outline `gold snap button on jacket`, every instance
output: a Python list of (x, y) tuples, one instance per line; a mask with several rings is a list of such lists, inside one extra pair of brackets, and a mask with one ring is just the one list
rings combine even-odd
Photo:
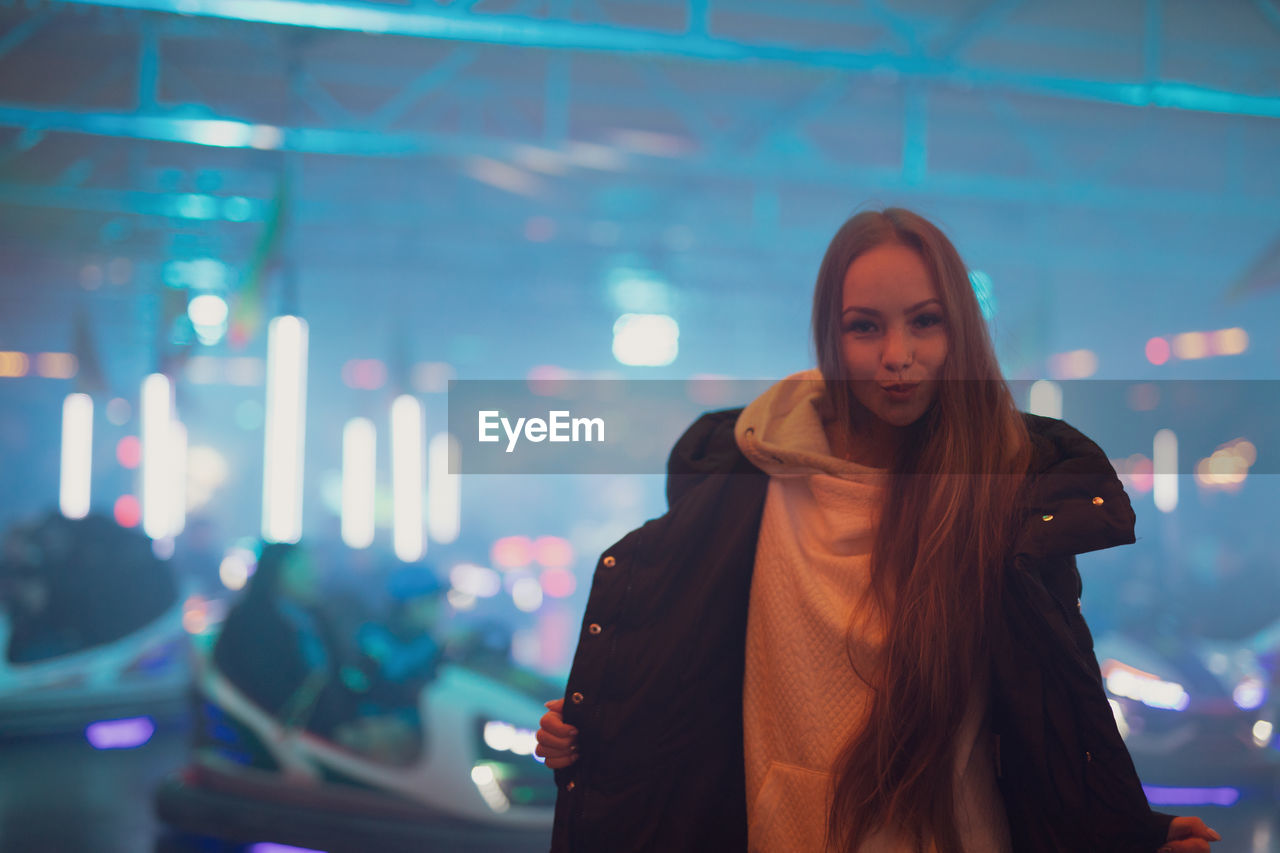
[(576, 787), (576, 783), (572, 780), (571, 780), (566, 784), (565, 789), (567, 791), (572, 791)]
[(616, 559), (612, 555), (608, 555), (603, 558), (603, 565), (606, 567), (613, 567), (616, 563)]
[(1050, 521), (1055, 517), (1051, 514), (1042, 515), (1042, 521), (1046, 522)]
[(597, 623), (591, 623), (588, 628), (588, 632), (592, 635), (597, 635), (601, 633), (602, 627)]
[(570, 697), (573, 704), (581, 704), (584, 699), (584, 695), (580, 692), (574, 692)]
[(1092, 500), (1093, 505), (1101, 505), (1104, 503), (1104, 499), (1100, 496), (1095, 496)]

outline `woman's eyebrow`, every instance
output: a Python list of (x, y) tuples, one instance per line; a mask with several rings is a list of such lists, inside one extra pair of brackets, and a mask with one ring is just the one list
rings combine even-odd
[[(842, 311), (842, 316), (851, 312), (858, 312), (878, 317), (881, 316), (881, 312), (871, 308), (860, 306), (849, 306)], [(941, 306), (941, 300), (935, 297), (920, 302), (908, 307), (904, 313), (911, 313), (931, 303), (936, 302)]]

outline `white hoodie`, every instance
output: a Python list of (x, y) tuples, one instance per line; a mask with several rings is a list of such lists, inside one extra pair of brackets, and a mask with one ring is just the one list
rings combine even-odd
[[(770, 475), (750, 593), (744, 686), (744, 743), (750, 850), (765, 853), (822, 851), (831, 797), (832, 769), (839, 750), (866, 717), (870, 693), (849, 662), (868, 673), (885, 629), (874, 608), (856, 606), (868, 583), (875, 512), (882, 497), (884, 472), (832, 456), (819, 407), (822, 391), (820, 371), (811, 368), (780, 381), (744, 409), (735, 426), (735, 440), (748, 459)], [(999, 853), (1009, 850), (1007, 829), (988, 747), (981, 732), (986, 686), (977, 683), (956, 744), (957, 815), (966, 852)], [(864, 843), (861, 853), (904, 853), (911, 850), (908, 840), (881, 831)]]

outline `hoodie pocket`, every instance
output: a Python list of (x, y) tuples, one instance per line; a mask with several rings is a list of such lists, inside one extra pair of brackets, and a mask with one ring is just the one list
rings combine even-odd
[(770, 763), (760, 790), (749, 812), (749, 850), (753, 853), (786, 853), (792, 851), (814, 853), (825, 850), (827, 821), (831, 792), (831, 774), (775, 761)]

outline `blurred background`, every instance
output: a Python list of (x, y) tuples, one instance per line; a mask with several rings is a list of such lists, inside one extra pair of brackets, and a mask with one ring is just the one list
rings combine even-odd
[[(528, 755), (542, 702), (562, 693), (597, 557), (620, 536), (666, 509), (661, 475), (459, 476), (446, 421), (450, 380), (515, 379), (532, 384), (606, 378), (678, 380), (705, 409), (745, 404), (722, 379), (776, 379), (813, 365), (807, 325), (818, 262), (837, 226), (859, 208), (905, 205), (938, 222), (960, 249), (1022, 407), (1063, 417), (1098, 440), (1123, 476), (1138, 513), (1138, 544), (1080, 558), (1086, 609), (1118, 722), (1158, 809), (1201, 815), (1226, 836), (1221, 851), (1280, 851), (1276, 693), (1280, 686), (1280, 565), (1274, 537), (1280, 308), (1280, 5), (1273, 0), (849, 0), (344, 0), (78, 0), (0, 3), (0, 524), (6, 532), (0, 587), (0, 850), (436, 849), (545, 847), (551, 775)], [(301, 543), (282, 569), (310, 617), (280, 605), (302, 674), (284, 706), (262, 715), (211, 664), (225, 619), (252, 585), (263, 541)], [(404, 729), (313, 727), (328, 697)], [(286, 775), (288, 816), (249, 812)], [(1205, 389), (1248, 380), (1225, 408)], [(372, 815), (396, 825), (396, 838), (369, 835)], [(315, 829), (316, 807), (335, 821)]]

